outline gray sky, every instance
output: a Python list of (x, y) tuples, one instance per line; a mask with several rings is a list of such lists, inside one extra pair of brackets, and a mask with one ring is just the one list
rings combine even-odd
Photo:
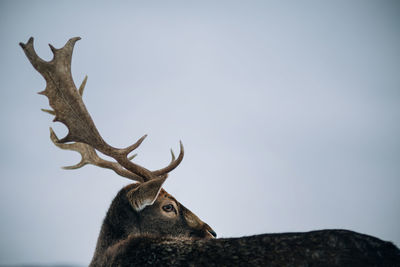
[(39, 110), (48, 107), (48, 99), (35, 93), (45, 88), (44, 79), (32, 68), (18, 44), (34, 35), (36, 48), (41, 58), (52, 59), (48, 43), (60, 48), (70, 37), (82, 36), (74, 51), (72, 70), (75, 81), (78, 86), (85, 75), (89, 76), (84, 97), (87, 107), (105, 140), (113, 146), (125, 147), (146, 133), (150, 135), (138, 151), (137, 162), (151, 169), (163, 168), (169, 161), (169, 147), (177, 150), (180, 139), (185, 146), (185, 159), (166, 182), (165, 188), (211, 226), (221, 237), (227, 237), (289, 231), (304, 231), (329, 228), (343, 228), (365, 233), (400, 244), (400, 26), (400, 6), (397, 1), (347, 1), (116, 1), (112, 3), (59, 1), (0, 1), (0, 79), (1, 87), (0, 218), (0, 264), (33, 263), (69, 263), (88, 264), (92, 256), (103, 217), (117, 191), (130, 182), (110, 171), (91, 166), (75, 171), (63, 171), (60, 166), (76, 164), (80, 159), (77, 153), (58, 150), (50, 141), (48, 127), (52, 126), (61, 138), (66, 132), (65, 126), (51, 123), (52, 117)]

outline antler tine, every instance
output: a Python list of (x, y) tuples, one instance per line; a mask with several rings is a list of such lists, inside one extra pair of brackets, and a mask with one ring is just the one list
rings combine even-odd
[(32, 37), (31, 36), (26, 44), (25, 44), (21, 42), (19, 44), (23, 49), (26, 55), (34, 67), (36, 69), (45, 64), (47, 62), (38, 57), (38, 56), (35, 51), (33, 45), (34, 38)]
[(70, 150), (75, 151), (81, 154), (82, 159), (78, 164), (71, 166), (66, 166), (62, 168), (67, 170), (77, 169), (82, 167), (88, 164), (90, 164), (104, 168), (110, 169), (114, 171), (118, 174), (122, 176), (138, 182), (143, 182), (143, 178), (130, 172), (122, 167), (122, 166), (115, 162), (107, 161), (99, 157), (94, 149), (88, 145), (83, 143), (71, 143), (67, 144), (59, 143), (59, 140), (51, 127), (50, 130), (50, 138), (55, 145), (60, 148), (66, 150)]
[(175, 159), (175, 156), (171, 148), (171, 153), (172, 159), (170, 164), (166, 167), (152, 172), (154, 174), (152, 175), (160, 176), (168, 173), (175, 169), (181, 162), (183, 160), (184, 154), (184, 148), (182, 143), (180, 140), (180, 151), (179, 155), (177, 159)]
[(42, 111), (51, 115), (55, 115), (54, 116), (56, 115), (55, 111), (47, 109), (41, 109)]
[(138, 154), (134, 154), (128, 157), (129, 160), (133, 160), (137, 155)]
[(175, 155), (172, 149), (170, 149), (171, 157), (171, 162), (175, 161)]
[[(138, 147), (139, 147), (144, 140), (147, 136), (147, 134), (146, 134), (143, 136), (137, 141), (133, 144), (124, 149), (120, 149), (121, 153), (126, 155), (126, 156)], [(129, 157), (128, 158), (129, 160)]]
[[(167, 178), (168, 176), (168, 172), (164, 172), (161, 170), (156, 170), (158, 171), (153, 171), (153, 175), (154, 173), (160, 178)], [(175, 155), (172, 149), (170, 150), (171, 156), (171, 160), (170, 164), (173, 164), (176, 158), (175, 159)], [(160, 173), (159, 175), (157, 174)]]
[(79, 88), (79, 93), (82, 97), (83, 96), (83, 92), (86, 85), (86, 84), (88, 77), (87, 75), (86, 75)]
[[(55, 115), (54, 121), (59, 121), (66, 125), (69, 131), (65, 137), (57, 141), (57, 144), (72, 142), (87, 144), (90, 149), (97, 150), (102, 153), (113, 158), (125, 169), (135, 175), (143, 178), (143, 182), (165, 175), (176, 167), (181, 161), (183, 157), (183, 147), (181, 143), (181, 152), (178, 158), (172, 161), (170, 165), (162, 169), (155, 172), (151, 172), (147, 169), (139, 165), (134, 163), (129, 159), (128, 155), (141, 144), (146, 136), (139, 139), (135, 144), (123, 149), (114, 148), (105, 142), (98, 131), (90, 115), (85, 106), (81, 96), (87, 79), (86, 76), (78, 91), (73, 81), (71, 71), (71, 64), (73, 49), (76, 41), (80, 40), (80, 37), (71, 38), (62, 48), (57, 49), (50, 45), (51, 50), (54, 55), (53, 59), (48, 62), (40, 58), (36, 53), (33, 46), (33, 39), (32, 36), (26, 44), (20, 43), (27, 57), (33, 66), (46, 80), (46, 89), (39, 93), (48, 97), (50, 105), (54, 111), (44, 110), (47, 112)], [(102, 160), (101, 163), (97, 163), (98, 166), (105, 163)], [(75, 167), (82, 166), (83, 162)]]

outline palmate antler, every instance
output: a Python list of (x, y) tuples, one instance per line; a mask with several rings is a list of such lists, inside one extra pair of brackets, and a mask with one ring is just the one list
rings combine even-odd
[[(20, 43), (26, 55), (33, 66), (46, 80), (46, 89), (39, 93), (48, 97), (49, 103), (53, 110), (42, 110), (56, 116), (53, 121), (59, 121), (66, 125), (69, 131), (66, 137), (59, 140), (51, 128), (51, 139), (60, 148), (78, 151), (82, 156), (81, 162), (70, 168), (79, 168), (87, 164), (93, 164), (104, 168), (108, 168), (113, 170), (120, 175), (136, 181), (143, 182), (151, 180), (160, 177), (164, 177), (179, 165), (182, 160), (184, 155), (184, 151), (182, 143), (180, 141), (180, 152), (177, 159), (172, 152), (172, 162), (166, 167), (155, 171), (151, 171), (137, 164), (133, 163), (128, 155), (142, 143), (146, 136), (141, 137), (137, 142), (123, 149), (115, 148), (109, 145), (103, 140), (83, 102), (82, 97), (87, 78), (86, 76), (78, 91), (73, 81), (71, 71), (71, 64), (73, 49), (76, 41), (80, 40), (80, 37), (71, 38), (63, 48), (57, 49), (49, 44), (54, 56), (52, 60), (48, 62), (40, 58), (36, 53), (33, 46), (33, 38), (31, 37), (26, 44)], [(95, 150), (100, 152), (115, 159), (118, 162), (111, 162), (100, 158), (97, 154)]]

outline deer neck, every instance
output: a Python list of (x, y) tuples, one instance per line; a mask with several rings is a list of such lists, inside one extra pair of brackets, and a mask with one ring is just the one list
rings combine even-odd
[(126, 188), (123, 188), (117, 195), (112, 202), (104, 220), (101, 229), (98, 239), (94, 255), (92, 261), (91, 266), (95, 266), (96, 259), (100, 259), (107, 249), (120, 241), (126, 239), (130, 235), (134, 234), (140, 235), (140, 230), (139, 217), (136, 213), (131, 211), (132, 209), (126, 196)]

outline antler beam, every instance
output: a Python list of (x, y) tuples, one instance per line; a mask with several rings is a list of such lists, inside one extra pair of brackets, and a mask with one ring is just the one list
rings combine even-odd
[(119, 175), (138, 182), (143, 182), (143, 178), (129, 171), (124, 168), (119, 164), (117, 162), (113, 162), (105, 160), (99, 157), (94, 148), (84, 143), (77, 142), (65, 144), (58, 141), (60, 141), (54, 132), (52, 128), (50, 128), (50, 137), (52, 141), (55, 145), (61, 149), (67, 150), (71, 150), (80, 153), (82, 158), (80, 162), (76, 165), (63, 167), (65, 169), (71, 170), (80, 168), (88, 164), (90, 164), (104, 168), (107, 168), (115, 171)]

